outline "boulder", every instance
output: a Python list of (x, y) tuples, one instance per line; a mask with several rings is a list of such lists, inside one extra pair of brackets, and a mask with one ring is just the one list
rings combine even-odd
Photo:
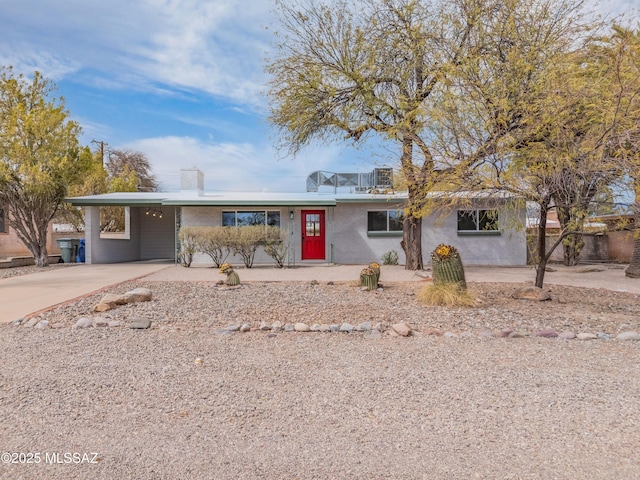
[(294, 331), (299, 332), (308, 332), (311, 330), (309, 326), (309, 325), (306, 324), (301, 322), (298, 322), (294, 324)]
[(125, 303), (133, 303), (151, 301), (152, 297), (152, 293), (150, 289), (141, 287), (133, 290), (129, 291), (124, 294), (124, 299)]
[(539, 287), (531, 286), (527, 286), (515, 290), (512, 294), (513, 299), (519, 299), (539, 301), (546, 301), (551, 300), (551, 295), (546, 291)]

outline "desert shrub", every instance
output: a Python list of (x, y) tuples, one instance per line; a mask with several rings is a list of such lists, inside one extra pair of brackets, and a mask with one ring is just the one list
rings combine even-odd
[(459, 283), (444, 283), (440, 284), (431, 284), (421, 289), (418, 295), (418, 300), (423, 303), (429, 305), (442, 306), (446, 306), (450, 307), (455, 306), (473, 307), (477, 306), (477, 302), (463, 286)]
[(223, 264), (230, 253), (231, 249), (233, 233), (233, 227), (228, 227), (216, 226), (214, 227), (194, 227), (197, 231), (197, 239), (198, 251), (208, 255), (212, 260), (216, 267), (219, 267)]
[(194, 254), (198, 252), (198, 245), (196, 232), (194, 230), (195, 227), (182, 227), (180, 230), (178, 235), (181, 247), (179, 257), (181, 264), (186, 267), (190, 267), (191, 263), (192, 263)]
[(268, 226), (266, 230), (264, 248), (265, 253), (273, 258), (278, 268), (283, 268), (288, 251), (288, 236), (286, 231), (284, 231), (278, 227), (272, 226)]
[(387, 252), (383, 254), (382, 261), (384, 265), (397, 265), (399, 260), (399, 257), (397, 251), (393, 250)]
[[(251, 268), (253, 265), (255, 254), (259, 246), (265, 243), (266, 238), (265, 227), (261, 225), (257, 225), (253, 226), (248, 226), (238, 227), (231, 236), (230, 248), (234, 255), (239, 254), (242, 258), (244, 263), (247, 268)], [(233, 229), (234, 227), (224, 227)]]

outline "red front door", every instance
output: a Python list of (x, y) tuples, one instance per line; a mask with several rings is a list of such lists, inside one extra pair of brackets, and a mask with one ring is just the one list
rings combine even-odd
[(302, 246), (301, 250), (302, 254), (302, 260), (325, 259), (325, 212), (321, 210), (301, 210), (301, 216)]

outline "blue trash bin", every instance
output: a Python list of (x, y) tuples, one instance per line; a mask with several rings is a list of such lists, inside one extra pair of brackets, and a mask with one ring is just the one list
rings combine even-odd
[(79, 263), (84, 263), (85, 261), (85, 239), (83, 238), (79, 240), (79, 244), (77, 256), (76, 261)]

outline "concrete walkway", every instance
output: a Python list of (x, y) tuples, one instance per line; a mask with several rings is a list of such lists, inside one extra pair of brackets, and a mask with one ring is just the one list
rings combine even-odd
[[(187, 268), (164, 262), (137, 262), (122, 264), (98, 265), (80, 265), (4, 279), (0, 279), (0, 323), (6, 323), (125, 281), (144, 277), (144, 281), (201, 281), (216, 282), (225, 278), (217, 269), (209, 266), (194, 266)], [(640, 279), (629, 279), (624, 274), (625, 265), (606, 265), (567, 267), (554, 265), (545, 277), (545, 286), (564, 285), (588, 288), (598, 288), (640, 294)], [(242, 282), (295, 281), (309, 282), (313, 280), (323, 283), (330, 281), (339, 282), (356, 282), (364, 265), (319, 265), (277, 269), (272, 266), (256, 266), (252, 269), (236, 268)], [(467, 266), (464, 271), (469, 282), (500, 282), (532, 284), (535, 278), (535, 270), (530, 267), (489, 267)], [(416, 272), (405, 270), (403, 266), (382, 266), (381, 283), (423, 281), (431, 276), (429, 271)]]
[(166, 263), (157, 263), (137, 262), (133, 263), (101, 265), (79, 265), (8, 278), (0, 280), (0, 323), (7, 323), (45, 309), (91, 293), (112, 285), (136, 278), (145, 276), (173, 265)]

